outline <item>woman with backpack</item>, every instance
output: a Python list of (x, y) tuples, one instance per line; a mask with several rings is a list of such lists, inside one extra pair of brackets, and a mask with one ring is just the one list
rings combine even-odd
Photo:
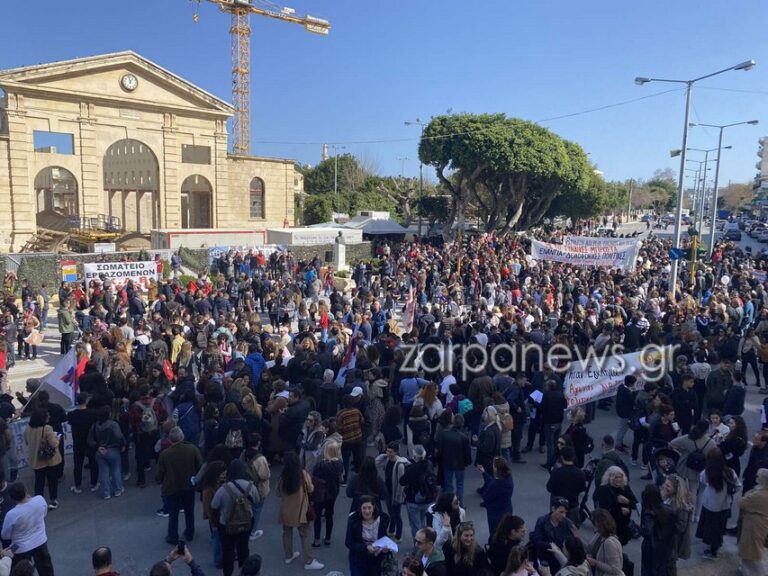
[(677, 468), (681, 476), (687, 480), (690, 493), (696, 495), (696, 502), (694, 508), (692, 521), (697, 522), (697, 514), (700, 507), (699, 480), (700, 473), (705, 469), (706, 456), (718, 446), (707, 435), (709, 425), (707, 421), (702, 420), (694, 424), (687, 435), (674, 439), (669, 445), (681, 455)]
[(426, 414), (423, 406), (414, 404), (410, 411), (410, 414), (407, 426), (407, 437), (408, 455), (413, 457), (413, 449), (415, 445), (421, 445), (426, 449), (428, 454), (431, 454), (431, 422)]
[(189, 442), (197, 446), (199, 443), (200, 435), (202, 431), (201, 415), (200, 414), (196, 396), (194, 390), (188, 389), (183, 393), (179, 403), (172, 413), (172, 418), (184, 433), (185, 441)]
[(299, 457), (304, 469), (311, 475), (314, 467), (320, 455), (321, 446), (325, 437), (325, 432), (322, 426), (322, 418), (319, 412), (313, 410), (309, 412), (302, 428), (298, 443), (300, 448)]
[(222, 415), (216, 434), (216, 443), (225, 445), (231, 452), (233, 459), (239, 458), (243, 450), (246, 446), (246, 441), (248, 430), (246, 420), (241, 416), (236, 404), (232, 403), (227, 403), (224, 407)]
[(705, 468), (700, 474), (700, 482), (703, 487), (701, 516), (696, 531), (696, 537), (702, 540), (709, 548), (704, 551), (705, 557), (716, 558), (722, 543), (730, 508), (730, 501), (729, 496), (733, 495), (741, 485), (734, 471), (727, 467), (724, 457), (720, 449), (716, 448), (707, 454)]
[[(285, 563), (289, 564), (303, 554), (304, 566), (305, 570), (321, 570), (325, 566), (313, 558), (312, 550), (309, 539), (309, 523), (315, 519), (315, 512), (310, 500), (314, 489), (311, 477), (302, 467), (298, 457), (295, 452), (287, 452), (284, 457), (284, 465), (277, 486), (277, 495), (280, 499), (279, 520), (283, 527), (283, 545), (285, 556)], [(302, 553), (293, 551), (293, 533), (294, 527), (299, 533), (302, 545)]]
[(253, 520), (253, 503), (260, 498), (257, 488), (252, 480), (245, 463), (240, 460), (233, 460), (227, 467), (226, 481), (215, 493), (210, 504), (210, 508), (218, 513), (217, 522), (222, 551), (222, 564), (224, 576), (233, 576), (235, 556), (237, 556), (238, 563), (241, 569), (249, 555), (249, 541)]

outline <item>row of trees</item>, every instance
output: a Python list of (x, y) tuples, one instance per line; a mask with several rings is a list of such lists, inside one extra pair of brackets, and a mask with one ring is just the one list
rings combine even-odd
[(607, 213), (621, 213), (627, 211), (631, 187), (633, 208), (651, 208), (660, 212), (674, 206), (676, 184), (672, 170), (657, 171), (649, 181), (607, 182), (589, 161), (582, 147), (561, 137), (535, 123), (498, 114), (451, 114), (434, 117), (425, 128), (418, 150), (420, 161), (434, 169), (437, 179), (436, 186), (426, 180), (424, 197), (419, 199), (417, 179), (378, 176), (373, 165), (347, 154), (326, 160), (314, 167), (299, 167), (305, 178), (305, 194), (302, 224), (311, 224), (330, 220), (332, 211), (353, 214), (360, 209), (387, 210), (407, 225), (420, 213), (429, 223), (444, 222), (448, 231), (459, 221), (475, 221), (486, 231), (506, 232), (527, 229), (547, 217), (587, 218)]

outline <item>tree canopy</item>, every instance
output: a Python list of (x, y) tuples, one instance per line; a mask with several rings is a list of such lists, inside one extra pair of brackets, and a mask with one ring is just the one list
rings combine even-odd
[(535, 123), (508, 117), (502, 114), (454, 114), (435, 117), (425, 128), (419, 147), (419, 155), (422, 162), (433, 167), (442, 186), (448, 193), (451, 200), (449, 222), (453, 223), (469, 205), (474, 205), (488, 232), (501, 228), (502, 233), (512, 229), (525, 229), (535, 224), (549, 211), (554, 200), (559, 197), (582, 197), (582, 206), (589, 206), (590, 183), (594, 181), (594, 171), (580, 145), (565, 140)]

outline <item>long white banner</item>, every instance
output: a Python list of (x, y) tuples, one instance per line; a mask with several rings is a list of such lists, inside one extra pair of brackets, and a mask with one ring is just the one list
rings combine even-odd
[(622, 244), (607, 244), (596, 242), (588, 242), (592, 240), (606, 240), (602, 238), (585, 238), (586, 242), (579, 244), (555, 244), (532, 240), (531, 251), (531, 259), (538, 260), (559, 262), (585, 266), (603, 266), (611, 268), (619, 268), (628, 269), (634, 267), (637, 259), (638, 248), (636, 240), (626, 241)]
[(133, 280), (134, 284), (139, 286), (146, 291), (150, 278), (155, 278), (157, 281), (157, 263), (154, 261), (140, 261), (138, 262), (106, 262), (84, 263), (84, 275), (86, 283), (96, 279), (103, 279), (106, 283), (110, 283), (117, 288), (122, 286), (129, 280)]
[(671, 347), (663, 349), (654, 347), (644, 351), (620, 355), (608, 356), (604, 359), (600, 358), (593, 358), (583, 361), (573, 361), (564, 378), (565, 393), (569, 408), (585, 404), (594, 401), (614, 396), (626, 375), (635, 374), (640, 381), (644, 373), (652, 369), (660, 363), (669, 364), (672, 353)]

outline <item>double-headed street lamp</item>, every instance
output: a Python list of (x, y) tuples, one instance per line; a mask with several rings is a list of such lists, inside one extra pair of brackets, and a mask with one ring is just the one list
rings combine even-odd
[[(422, 236), (422, 216), (423, 208), (422, 204), (423, 200), (423, 164), (420, 157), (419, 160), (419, 205), (418, 228), (418, 235), (420, 240)], [(424, 131), (426, 124), (417, 117), (415, 121), (405, 121), (405, 126), (411, 126), (416, 125), (421, 127), (421, 137), (423, 141)]]
[[(651, 82), (660, 82), (686, 84), (686, 101), (683, 137), (681, 152), (681, 158), (678, 182), (678, 194), (673, 245), (676, 249), (680, 249), (681, 227), (686, 149), (687, 145), (692, 89), (694, 83), (733, 70), (751, 70), (756, 64), (754, 60), (748, 60), (739, 64), (690, 80), (685, 80), (639, 77), (635, 79), (635, 84), (642, 85)], [(677, 288), (678, 266), (678, 260), (674, 259), (671, 266), (670, 290), (674, 298)]]
[(723, 134), (724, 129), (727, 128), (742, 125), (756, 125), (760, 122), (758, 120), (742, 121), (725, 125), (716, 125), (700, 123), (689, 123), (690, 127), (698, 126), (715, 128), (719, 129), (718, 148), (718, 152), (715, 175), (712, 215), (710, 225), (710, 234), (708, 251), (708, 255), (711, 257), (714, 248), (716, 224), (719, 179), (720, 159), (722, 146)]
[[(703, 162), (704, 167), (701, 191), (701, 197), (698, 216), (695, 215), (694, 222), (697, 226), (697, 229), (700, 235), (703, 235), (704, 219), (704, 206), (706, 195), (706, 172), (709, 170), (708, 165), (709, 160), (708, 156), (710, 152), (718, 151), (720, 155), (721, 150), (733, 148), (731, 146), (727, 146), (725, 147), (709, 149), (688, 148), (688, 151), (705, 152), (705, 158)], [(719, 156), (717, 160), (719, 161)]]

